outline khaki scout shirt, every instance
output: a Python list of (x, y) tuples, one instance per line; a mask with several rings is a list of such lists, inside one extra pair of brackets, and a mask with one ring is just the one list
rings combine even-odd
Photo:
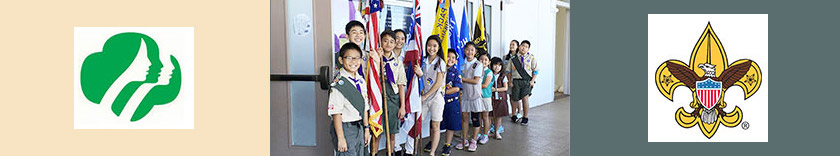
[[(527, 53), (523, 55), (521, 54), (517, 54), (516, 57), (510, 58), (513, 59), (520, 59), (525, 70), (532, 78), (535, 73), (538, 73), (539, 70), (536, 59), (534, 55), (529, 53)], [(512, 78), (515, 79), (522, 79), (522, 77), (517, 71), (516, 73), (516, 68), (513, 64), (515, 63), (512, 59), (510, 62), (509, 60), (506, 66), (507, 70), (506, 71), (511, 74)]]
[[(394, 93), (399, 93), (398, 85), (406, 85), (407, 83), (406, 77), (405, 68), (401, 59), (397, 59), (396, 55), (392, 54), (390, 58), (386, 58), (382, 61), (387, 64), (385, 65), (390, 66), (390, 67), (393, 73), (392, 73), (394, 77), (394, 82), (396, 83), (389, 83), (391, 84), (394, 91)], [(383, 72), (387, 72), (388, 71), (383, 68)], [(387, 73), (386, 75), (380, 75), (387, 77)], [(391, 81), (387, 81), (385, 82), (389, 82)]]
[[(358, 121), (364, 119), (358, 114), (360, 114), (354, 106), (345, 98), (343, 94), (333, 87), (330, 92), (328, 104), (328, 115), (331, 117), (336, 114), (342, 114), (342, 122), (349, 122)], [(369, 100), (366, 93), (365, 80), (361, 75), (357, 74), (355, 77), (350, 75), (350, 74), (342, 68), (339, 72), (340, 77), (345, 77), (352, 82), (350, 85), (359, 86), (358, 90), (360, 90), (365, 102), (364, 110), (367, 111), (369, 110)], [(350, 78), (355, 78), (358, 82), (353, 82)]]

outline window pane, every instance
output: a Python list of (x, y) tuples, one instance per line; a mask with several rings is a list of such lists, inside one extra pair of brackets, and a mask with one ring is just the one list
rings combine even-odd
[[(286, 13), (288, 38), (288, 45), (296, 45), (287, 47), (290, 74), (316, 74), (314, 68), (314, 46), (312, 12), (312, 1), (288, 0), (286, 5), (287, 15)], [(294, 146), (316, 146), (316, 119), (314, 82), (290, 82), (290, 114), (291, 144)]]

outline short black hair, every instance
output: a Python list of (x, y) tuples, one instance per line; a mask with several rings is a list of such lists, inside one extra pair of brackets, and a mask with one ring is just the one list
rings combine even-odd
[(349, 33), (351, 29), (351, 28), (356, 27), (361, 27), (364, 31), (365, 29), (365, 25), (359, 21), (355, 20), (351, 21), (346, 24), (345, 30), (345, 34), (349, 34)]
[(340, 48), (338, 57), (345, 57), (346, 52), (349, 50), (356, 50), (360, 55), (361, 57), (361, 52), (362, 52), (360, 47), (354, 43), (348, 43), (350, 42), (346, 43)]
[(523, 44), (528, 44), (530, 48), (531, 44), (528, 40), (523, 40), (520, 45)]
[(453, 54), (457, 57), (453, 58), (448, 58), (451, 59), (456, 59), (458, 58), (458, 54), (456, 50), (451, 48), (449, 48), (448, 51), (447, 55), (448, 54)]
[(488, 59), (490, 58), (489, 54), (486, 50), (481, 48), (477, 48), (476, 52), (477, 51), (476, 55), (477, 53), (477, 57), (481, 55), (488, 55)]
[(463, 48), (465, 51), (467, 47), (470, 46), (474, 47), (474, 48), (478, 49), (475, 44), (476, 43), (474, 43), (471, 41), (470, 41), (466, 43), (465, 44)]
[(502, 59), (498, 57), (494, 57), (490, 59), (491, 63), (490, 64), (491, 68), (492, 66), (497, 64), (502, 65), (503, 63)]
[(387, 30), (383, 31), (380, 35), (380, 42), (383, 41), (382, 39), (387, 36), (393, 38), (391, 39), (396, 39), (395, 37), (395, 33), (393, 31), (389, 30)]
[(396, 33), (402, 33), (404, 37), (405, 36), (408, 34), (404, 33), (406, 32), (401, 29), (397, 29), (393, 31), (396, 36)]
[(490, 57), (489, 54), (484, 51), (485, 50), (480, 49), (476, 51), (478, 51), (476, 54), (476, 59), (478, 59), (482, 56), (487, 56), (489, 60)]

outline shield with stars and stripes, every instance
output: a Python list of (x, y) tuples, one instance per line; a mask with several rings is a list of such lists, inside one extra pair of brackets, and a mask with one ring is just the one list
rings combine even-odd
[(698, 81), (696, 84), (696, 95), (700, 102), (705, 108), (710, 109), (714, 107), (718, 102), (721, 96), (722, 92), (722, 83), (718, 81), (715, 81), (710, 78), (708, 78), (702, 81)]

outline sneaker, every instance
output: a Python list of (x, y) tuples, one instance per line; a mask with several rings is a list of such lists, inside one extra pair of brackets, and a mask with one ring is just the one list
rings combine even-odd
[(483, 145), (484, 144), (485, 144), (489, 141), (489, 137), (486, 135), (484, 135), (480, 134), (478, 142)]
[(469, 141), (466, 141), (462, 140), (462, 143), (457, 144), (455, 147), (455, 149), (460, 150), (464, 149), (464, 147), (468, 147), (469, 145)]
[(498, 133), (496, 133), (495, 138), (495, 139), (500, 140), (502, 140), (502, 137), (500, 132)]
[(444, 144), (446, 145), (442, 148), (442, 154), (440, 155), (444, 156), (448, 156), (450, 153), (450, 146), (452, 145), (448, 144)]
[(427, 152), (431, 152), (431, 142), (428, 142), (425, 146), (423, 150), (423, 151)]
[(510, 117), (512, 122), (515, 123), (519, 122), (518, 121), (518, 119), (516, 115), (513, 115)]
[(520, 120), (522, 120), (521, 123), (521, 125), (526, 126), (528, 125), (528, 118), (526, 117), (524, 117)]
[(500, 125), (500, 126), (497, 133), (503, 133), (504, 131), (504, 126)]
[(468, 151), (471, 152), (475, 152), (477, 148), (477, 145), (476, 140), (470, 140), (470, 144), (468, 148)]

